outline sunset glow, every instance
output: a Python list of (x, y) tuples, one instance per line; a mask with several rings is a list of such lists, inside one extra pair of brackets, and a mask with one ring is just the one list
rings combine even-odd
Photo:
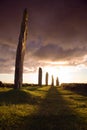
[[(59, 79), (59, 82), (62, 83), (72, 83), (70, 82), (75, 83), (73, 82), (77, 83), (75, 82), (82, 83), (86, 83), (87, 81), (87, 77), (86, 79), (87, 75), (87, 68), (84, 66), (77, 66), (79, 67), (71, 66), (62, 66), (64, 65), (59, 66), (55, 66), (49, 65), (51, 66), (46, 66), (42, 67), (42, 72), (43, 72), (42, 76), (42, 80), (43, 84), (45, 84), (45, 80), (46, 72), (48, 72), (49, 76), (49, 84), (51, 84), (51, 79), (53, 74), (54, 78), (54, 82), (56, 81), (56, 77), (60, 78)], [(37, 84), (38, 82), (38, 67), (37, 69), (34, 73), (34, 71), (32, 72), (33, 69), (32, 68), (30, 73), (27, 73), (29, 72), (23, 74), (23, 81), (24, 83), (28, 83)], [(5, 74), (0, 74), (0, 80), (6, 83), (6, 82), (9, 83), (14, 83), (14, 73), (12, 74), (7, 74), (3, 73)]]
[[(58, 66), (54, 67), (52, 66), (48, 66), (50, 67), (46, 67), (45, 66), (44, 71), (48, 72), (51, 77), (53, 74), (55, 81), (58, 76), (60, 83), (64, 82), (68, 82), (68, 83), (73, 81), (73, 75), (70, 74), (76, 70), (74, 70), (75, 68), (74, 67), (62, 66)], [(50, 79), (51, 81), (51, 78)]]
[[(2, 1), (0, 5), (1, 7), (0, 15), (2, 16), (0, 22), (1, 27), (0, 30), (0, 81), (5, 82), (14, 83), (15, 60), (16, 55), (16, 51), (19, 39), (20, 30), (22, 18), (23, 11), (26, 6), (29, 17), (28, 26), (28, 32), (26, 44), (26, 51), (25, 53), (23, 69), (24, 69), (23, 76), (23, 82), (26, 83), (38, 83), (38, 68), (41, 67), (43, 72), (42, 77), (43, 75), (43, 84), (45, 84), (45, 75), (47, 71), (49, 74), (49, 84), (51, 84), (51, 78), (53, 74), (55, 81), (57, 76), (58, 77), (60, 83), (67, 82), (67, 83), (72, 82), (83, 83), (87, 83), (87, 28), (87, 2), (82, 0), (80, 1), (76, 0), (70, 1), (58, 0), (52, 1), (54, 0), (43, 1), (39, 0), (38, 2), (35, 0), (34, 1), (30, 0), (31, 1), (27, 0), (25, 1)], [(9, 34), (8, 32), (9, 29)]]

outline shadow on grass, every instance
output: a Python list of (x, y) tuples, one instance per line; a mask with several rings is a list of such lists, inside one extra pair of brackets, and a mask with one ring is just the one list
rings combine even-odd
[(51, 87), (49, 90), (47, 95), (46, 96), (46, 97), (40, 105), (39, 108), (38, 112), (34, 115), (28, 116), (22, 118), (23, 122), (21, 126), (20, 125), (20, 129), (25, 130), (23, 129), (30, 130), (87, 130), (87, 126), (84, 120), (85, 119), (83, 119), (76, 113), (70, 108), (69, 107), (69, 103), (66, 101), (64, 99), (60, 93), (58, 91), (56, 87)]
[(37, 104), (37, 101), (40, 99), (37, 97), (35, 97), (30, 94), (30, 93), (20, 89), (21, 90), (19, 90), (12, 89), (8, 91), (4, 91), (0, 92), (0, 105), (5, 105), (18, 104), (27, 104), (25, 103), (30, 104)]
[(72, 83), (74, 84), (70, 83), (72, 84), (67, 84), (63, 85), (63, 89), (68, 90), (69, 90), (83, 96), (86, 96), (87, 98), (87, 84), (76, 84)]
[(79, 89), (81, 88), (75, 90), (71, 89), (70, 91), (74, 92), (80, 95), (85, 96), (87, 97), (87, 88), (86, 90), (84, 89)]
[(39, 90), (37, 89), (41, 87), (38, 86), (34, 86), (26, 88), (27, 90), (32, 91)]
[[(43, 89), (41, 90), (41, 88), (44, 88), (44, 86), (32, 86), (32, 87), (28, 87), (27, 90), (29, 90), (29, 91), (42, 91), (42, 92), (47, 92), (48, 90), (44, 90)], [(47, 87), (49, 87), (47, 86)], [(45, 87), (46, 87), (46, 86)]]

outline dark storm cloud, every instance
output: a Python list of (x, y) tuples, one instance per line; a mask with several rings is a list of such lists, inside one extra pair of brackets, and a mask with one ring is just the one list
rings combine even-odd
[[(4, 0), (0, 2), (0, 68), (2, 68), (0, 72), (9, 72), (11, 69), (15, 64), (15, 59), (16, 51), (18, 40), (20, 29), (20, 25), (22, 17), (22, 13), (25, 7), (27, 7), (29, 16), (28, 33), (27, 47), (26, 51), (25, 62), (25, 68), (29, 68), (28, 67), (32, 69), (32, 67), (36, 68), (41, 65), (43, 64), (39, 62), (42, 60), (59, 61), (61, 61), (66, 60), (70, 62), (70, 59), (73, 59), (73, 63), (69, 63), (74, 65), (78, 62), (79, 64), (83, 62), (83, 57), (86, 55), (87, 49), (87, 1), (85, 0), (25, 0), (18, 0), (20, 1), (14, 0), (16, 1), (8, 0), (9, 1)], [(44, 62), (43, 65), (47, 65)]]
[(0, 72), (3, 73), (8, 73), (6, 72), (11, 73), (12, 71), (11, 69), (14, 65), (14, 63), (15, 59), (14, 61), (15, 57), (15, 51), (16, 53), (15, 45), (14, 47), (12, 43), (11, 45), (10, 43), (6, 41), (0, 40), (0, 69), (1, 67)]
[[(30, 7), (31, 10), (35, 8), (35, 9), (34, 13), (33, 11), (30, 18), (32, 18), (32, 22), (30, 22), (31, 31), (35, 38), (37, 36), (42, 36), (43, 38), (43, 42), (41, 42), (45, 45), (43, 45), (32, 54), (40, 60), (49, 60), (54, 61), (69, 60), (69, 63), (71, 59), (75, 60), (74, 62), (73, 60), (73, 65), (75, 65), (76, 64), (76, 59), (79, 60), (79, 57), (83, 57), (86, 55), (87, 49), (86, 50), (87, 42), (87, 2), (85, 1), (80, 0), (80, 1), (77, 0), (73, 1), (69, 0), (63, 1), (65, 0), (53, 1), (49, 1), (49, 0), (46, 2), (47, 1), (42, 2), (42, 4), (38, 3), (41, 1), (36, 2), (34, 5), (32, 3), (31, 9)], [(79, 65), (81, 62), (80, 60)], [(33, 1), (31, 2), (33, 3)]]
[(56, 61), (58, 61), (71, 60), (84, 56), (86, 54), (87, 50), (87, 48), (82, 47), (84, 48), (77, 47), (79, 48), (67, 49), (65, 49), (57, 45), (50, 44), (48, 45), (43, 46), (40, 48), (33, 54), (34, 56), (35, 57), (39, 59), (45, 60)]

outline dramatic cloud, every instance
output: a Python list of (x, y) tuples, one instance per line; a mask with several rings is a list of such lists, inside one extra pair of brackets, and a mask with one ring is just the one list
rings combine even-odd
[[(78, 65), (82, 64), (87, 65), (87, 1), (85, 0), (37, 0), (15, 1), (17, 0), (13, 1), (10, 0), (6, 1), (4, 0), (0, 2), (0, 55), (0, 73), (10, 73), (14, 71), (16, 51), (20, 29), (20, 25), (22, 17), (22, 13), (25, 7), (27, 7), (29, 16), (28, 35), (26, 54), (24, 64), (24, 72), (34, 72), (37, 70), (38, 66), (44, 66), (49, 64), (53, 61), (57, 62), (61, 61), (65, 61), (69, 65)], [(49, 61), (49, 63), (46, 62)]]
[(15, 57), (16, 50), (14, 44), (9, 44), (11, 43), (3, 40), (0, 40), (0, 69), (1, 67), (0, 72), (3, 73), (11, 73), (12, 71), (11, 72), (11, 67), (15, 66), (14, 65), (14, 63), (15, 59), (14, 61)]
[(38, 58), (40, 60), (41, 59), (45, 61), (45, 60), (56, 61), (69, 61), (69, 62), (73, 60), (73, 62), (77, 61), (75, 60), (81, 58), (82, 57), (83, 58), (85, 54), (86, 56), (87, 48), (82, 47), (84, 48), (77, 47), (79, 48), (65, 49), (57, 45), (52, 44), (48, 44), (48, 45), (43, 46), (36, 51), (33, 55), (34, 55), (34, 57)]

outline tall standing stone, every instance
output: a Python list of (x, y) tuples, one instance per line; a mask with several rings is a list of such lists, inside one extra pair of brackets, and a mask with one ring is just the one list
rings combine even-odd
[(14, 88), (18, 88), (22, 87), (23, 75), (23, 64), (25, 52), (26, 45), (27, 35), (27, 30), (28, 26), (27, 28), (28, 20), (28, 18), (27, 9), (25, 9), (23, 15), (22, 23), (21, 24), (21, 28), (20, 32), (18, 45), (16, 55), (15, 70), (15, 77), (14, 84)]
[(54, 86), (54, 78), (52, 74), (52, 81), (51, 86)]
[(46, 81), (46, 86), (48, 86), (48, 72), (46, 72), (46, 76), (45, 83)]
[(42, 68), (39, 68), (38, 77), (38, 85), (41, 86), (42, 86)]
[(56, 81), (56, 86), (59, 86), (59, 80), (57, 76)]

